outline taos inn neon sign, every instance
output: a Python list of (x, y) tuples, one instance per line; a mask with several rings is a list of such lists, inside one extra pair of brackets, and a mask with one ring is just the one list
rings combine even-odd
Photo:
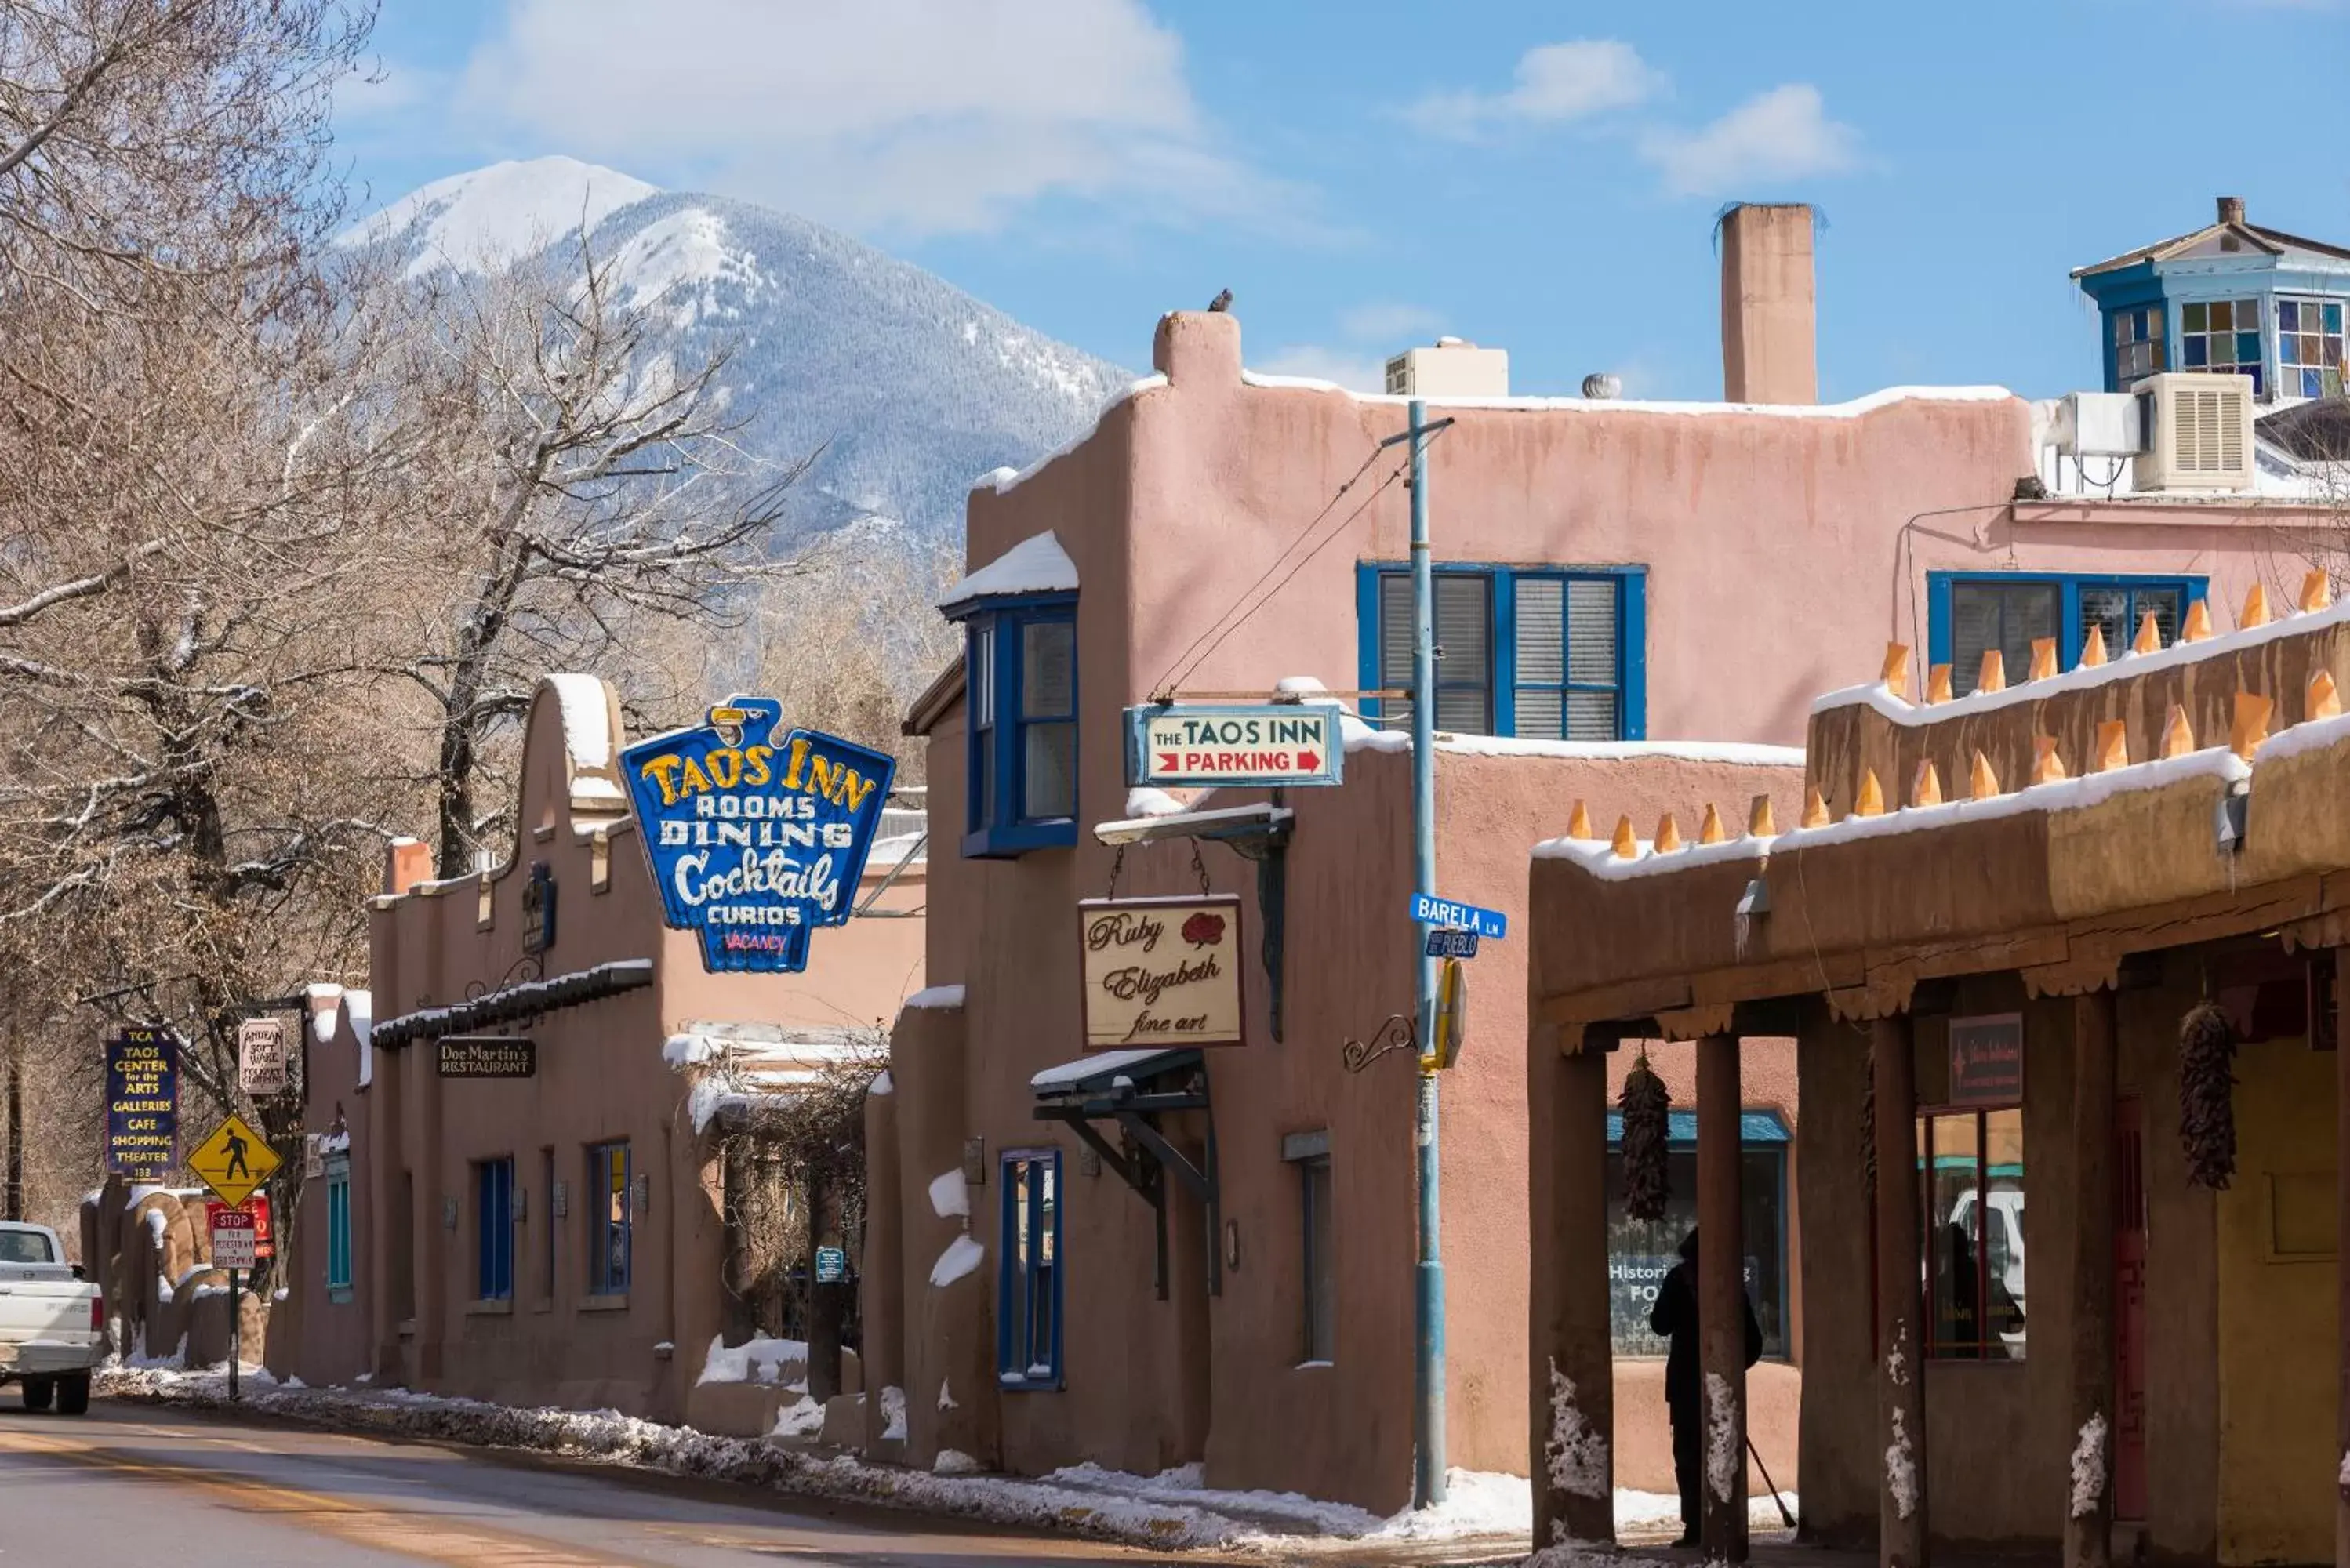
[(647, 739), (623, 751), (621, 761), (667, 925), (701, 933), (704, 966), (711, 971), (797, 971), (806, 969), (812, 929), (848, 920), (895, 769), (890, 756), (829, 734), (804, 729), (782, 732), (779, 704), (769, 698), (733, 697), (710, 710), (706, 724)]

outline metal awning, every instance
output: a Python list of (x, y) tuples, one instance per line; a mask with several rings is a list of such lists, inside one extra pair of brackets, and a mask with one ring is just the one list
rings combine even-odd
[[(1222, 1226), (1216, 1143), (1205, 1056), (1199, 1047), (1093, 1053), (1033, 1075), (1036, 1119), (1065, 1122), (1102, 1161), (1152, 1207), (1157, 1237), (1155, 1286), (1159, 1300), (1169, 1294), (1169, 1250), (1166, 1177), (1170, 1173), (1202, 1203), (1207, 1214), (1210, 1294), (1220, 1295), (1222, 1263)], [(1202, 1161), (1197, 1166), (1168, 1141), (1157, 1119), (1165, 1114), (1202, 1112), (1208, 1119)], [(1116, 1146), (1103, 1134), (1113, 1125), (1119, 1137)]]
[(552, 1011), (596, 1001), (652, 983), (655, 975), (651, 959), (618, 961), (546, 979), (529, 978), (457, 1003), (420, 1009), (375, 1024), (371, 1038), (376, 1046), (390, 1049), (447, 1034), (467, 1033), (536, 1018)]

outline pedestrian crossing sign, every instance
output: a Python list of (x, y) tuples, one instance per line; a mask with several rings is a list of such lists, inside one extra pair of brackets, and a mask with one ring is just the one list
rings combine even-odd
[(239, 1116), (232, 1114), (188, 1156), (187, 1166), (225, 1204), (233, 1208), (243, 1205), (282, 1163), (265, 1138)]

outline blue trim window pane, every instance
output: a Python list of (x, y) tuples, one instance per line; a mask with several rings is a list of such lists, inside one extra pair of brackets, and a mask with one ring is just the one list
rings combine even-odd
[(994, 819), (994, 726), (996, 707), (994, 669), (994, 628), (989, 621), (974, 623), (970, 629), (967, 660), (966, 691), (971, 738), (967, 813), (972, 829), (983, 828)]
[(968, 617), (966, 668), (968, 855), (1008, 856), (1076, 842), (1079, 678), (1074, 603), (1060, 600), (996, 608)]
[(2134, 646), (2141, 622), (2151, 613), (2163, 647), (2176, 641), (2186, 607), (2206, 595), (2206, 578), (2005, 574), (1985, 576), (1931, 571), (1927, 575), (1929, 661), (1950, 665), (1954, 694), (1963, 695), (1978, 686), (1982, 650), (1998, 646), (2010, 684), (2024, 680), (2034, 639), (2054, 636), (2060, 669), (2076, 668), (2091, 627), (2100, 629), (2109, 659)]
[(2254, 298), (2183, 304), (2180, 365), (2185, 369), (2242, 373), (2253, 377), (2257, 392), (2262, 380), (2262, 364), (2259, 301)]
[(513, 1216), (512, 1202), (514, 1167), (511, 1158), (482, 1162), (476, 1168), (476, 1198), (477, 1263), (476, 1299), (486, 1301), (512, 1299)]
[(328, 1221), (328, 1251), (325, 1282), (329, 1290), (348, 1290), (352, 1283), (352, 1242), (348, 1175), (347, 1168), (340, 1174), (329, 1174), (326, 1189), (326, 1203)]
[[(1450, 732), (1509, 734), (1519, 738), (1606, 742), (1638, 737), (1641, 638), (1638, 609), (1646, 577), (1638, 569), (1599, 572), (1439, 565), (1434, 575), (1434, 633), (1439, 648), (1437, 728)], [(1408, 691), (1411, 681), (1411, 587), (1408, 570), (1366, 566), (1357, 608), (1364, 618), (1360, 666), (1366, 684), (1388, 691)], [(1402, 728), (1411, 719), (1409, 700), (1389, 697), (1374, 711), (1388, 728)]]
[(1068, 817), (1074, 809), (1076, 765), (1075, 682), (1075, 625), (1070, 619), (1028, 621), (1021, 625), (1022, 819), (1031, 821)]
[(2206, 339), (2200, 336), (2189, 336), (2182, 344), (2185, 366), (2189, 369), (2205, 368), (2208, 361), (2208, 348)]
[(2287, 299), (2278, 302), (2279, 389), (2308, 399), (2340, 395), (2345, 356), (2344, 313), (2341, 303)]
[(998, 1317), (998, 1366), (1000, 1385), (1007, 1388), (1047, 1389), (1061, 1386), (1062, 1293), (1060, 1280), (1059, 1155), (1049, 1153), (1005, 1157), (1002, 1164)]
[(594, 1146), (589, 1151), (586, 1207), (590, 1229), (590, 1293), (598, 1295), (623, 1294), (629, 1289), (632, 1243), (632, 1212), (630, 1203), (630, 1149), (626, 1141)]

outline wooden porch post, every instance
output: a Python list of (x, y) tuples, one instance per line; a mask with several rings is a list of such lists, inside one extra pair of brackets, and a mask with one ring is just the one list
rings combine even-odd
[(1879, 1568), (1925, 1568), (1929, 1559), (1923, 1387), (1924, 1361), (1920, 1315), (1922, 1288), (1912, 1022), (1906, 1013), (1876, 1020), (1872, 1026), (1873, 1088), (1876, 1180), (1876, 1263), (1878, 1449), (1880, 1507)]
[(2075, 1163), (2073, 1291), (2071, 1305), (2071, 1462), (2064, 1536), (2064, 1568), (2108, 1568), (2114, 1490), (2112, 1469), (2115, 1444), (2114, 1224), (2113, 1152), (2117, 1026), (2115, 992), (2100, 988), (2074, 998), (2073, 1135)]
[[(2339, 1476), (2350, 1478), (2350, 1041), (2344, 1038), (2350, 1031), (2336, 1024), (2337, 1117), (2337, 1242), (2338, 1339), (2340, 1355), (2338, 1432)], [(2335, 1556), (2336, 1568), (2350, 1568), (2350, 1485), (2337, 1480)], [(2338, 1010), (2350, 1002), (2350, 947), (2334, 949), (2334, 1000)], [(2318, 1021), (2312, 1019), (2309, 1025), (2314, 1036)]]
[(1536, 1480), (1537, 1545), (1614, 1542), (1612, 1333), (1610, 1315), (1607, 1220), (1607, 1055), (1594, 1044), (1562, 1054), (1550, 1030), (1536, 1037), (1537, 1063), (1552, 1075), (1549, 1143), (1550, 1226), (1534, 1233), (1536, 1266), (1547, 1276), (1535, 1299), (1549, 1298), (1548, 1332), (1536, 1341), (1545, 1350), (1544, 1363), (1530, 1368), (1534, 1380), (1533, 1463)]
[(1743, 1562), (1748, 1554), (1745, 1430), (1746, 1357), (1741, 1186), (1742, 1102), (1739, 1037), (1711, 1033), (1697, 1044), (1698, 1138), (1699, 1310), (1705, 1432), (1701, 1540), (1709, 1562)]

